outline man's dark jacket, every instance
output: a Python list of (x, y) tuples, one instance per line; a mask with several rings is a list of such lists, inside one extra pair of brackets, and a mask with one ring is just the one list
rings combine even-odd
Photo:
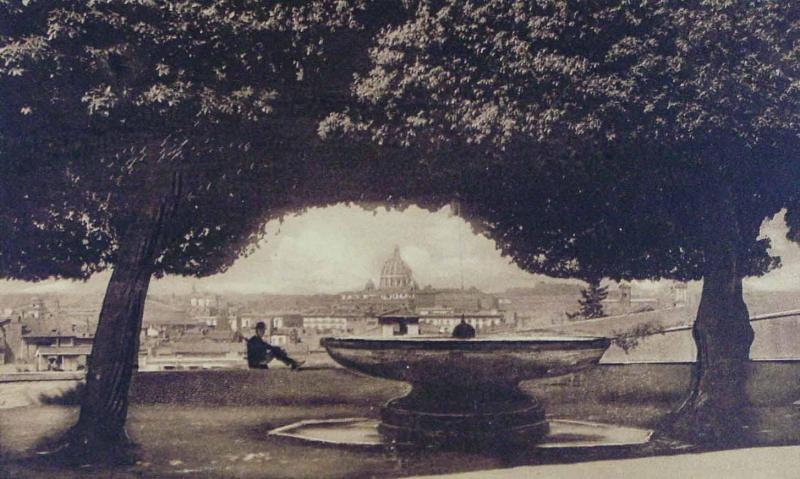
[(247, 360), (249, 368), (267, 368), (268, 356), (273, 354), (274, 347), (265, 341), (256, 334), (247, 340)]

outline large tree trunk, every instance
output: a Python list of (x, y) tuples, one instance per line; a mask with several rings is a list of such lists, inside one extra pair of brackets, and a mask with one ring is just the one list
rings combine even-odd
[(746, 389), (749, 352), (754, 336), (742, 291), (742, 272), (738, 261), (737, 248), (738, 230), (730, 202), (725, 202), (710, 213), (719, 215), (707, 225), (710, 239), (716, 233), (716, 242), (710, 240), (706, 255), (704, 280), (701, 299), (692, 331), (697, 350), (697, 358), (694, 366), (691, 391), (678, 410), (666, 417), (660, 425), (659, 432), (669, 437), (708, 447), (722, 447), (744, 443), (750, 421), (748, 411), (749, 404)]
[(163, 238), (164, 224), (175, 213), (179, 191), (179, 177), (175, 176), (171, 194), (151, 202), (152, 206), (144, 208), (121, 239), (114, 270), (106, 291), (90, 357), (79, 419), (67, 435), (67, 446), (65, 451), (72, 462), (119, 462), (131, 459), (131, 446), (125, 428), (128, 406), (128, 392), (134, 370), (138, 364), (139, 339), (145, 302), (154, 266), (155, 258)]

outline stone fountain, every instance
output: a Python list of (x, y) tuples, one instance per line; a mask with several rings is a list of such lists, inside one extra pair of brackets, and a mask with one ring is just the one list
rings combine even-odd
[(611, 343), (605, 338), (563, 337), (535, 338), (495, 338), (466, 339), (414, 337), (392, 338), (331, 338), (323, 338), (321, 343), (336, 362), (348, 368), (373, 376), (409, 383), (413, 387), (407, 395), (391, 400), (382, 407), (379, 429), (382, 435), (397, 443), (434, 444), (483, 447), (519, 443), (531, 444), (542, 440), (550, 430), (543, 406), (534, 398), (521, 391), (518, 386), (521, 381), (571, 373), (595, 365)]

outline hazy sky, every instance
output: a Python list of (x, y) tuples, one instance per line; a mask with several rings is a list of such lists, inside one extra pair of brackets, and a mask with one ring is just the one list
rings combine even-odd
[[(500, 291), (508, 287), (531, 286), (546, 278), (525, 273), (500, 255), (490, 240), (474, 234), (464, 221), (452, 215), (449, 207), (433, 213), (413, 207), (401, 212), (384, 210), (366, 211), (359, 208), (340, 205), (334, 207), (310, 210), (300, 215), (286, 218), (283, 223), (275, 222), (268, 223), (265, 241), (254, 255), (239, 260), (227, 273), (204, 279), (169, 278), (152, 283), (154, 293), (189, 292), (193, 284), (201, 291), (219, 291), (287, 293), (328, 293), (362, 288), (368, 279), (378, 280), (381, 266), (397, 244), (420, 286), (460, 287), (462, 275), (465, 287), (475, 286), (486, 291)], [(772, 239), (775, 252), (783, 257), (785, 267), (762, 278), (748, 280), (747, 287), (762, 289), (795, 289), (800, 283), (800, 248), (786, 240), (782, 216), (764, 224), (762, 232)], [(94, 291), (104, 289), (109, 274), (100, 274), (86, 283), (63, 281), (48, 281), (40, 283), (0, 282), (0, 292)]]

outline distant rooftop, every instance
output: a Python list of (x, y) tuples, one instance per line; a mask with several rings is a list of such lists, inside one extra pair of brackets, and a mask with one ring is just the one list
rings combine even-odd
[(401, 319), (418, 319), (420, 315), (414, 312), (407, 309), (396, 309), (381, 313), (378, 317), (380, 319), (396, 318)]
[(73, 330), (73, 324), (60, 322), (54, 319), (31, 321), (24, 324), (28, 331), (23, 333), (23, 337), (36, 338), (54, 337), (73, 338), (94, 338), (94, 332), (87, 329), (86, 325), (80, 324), (75, 324)]

